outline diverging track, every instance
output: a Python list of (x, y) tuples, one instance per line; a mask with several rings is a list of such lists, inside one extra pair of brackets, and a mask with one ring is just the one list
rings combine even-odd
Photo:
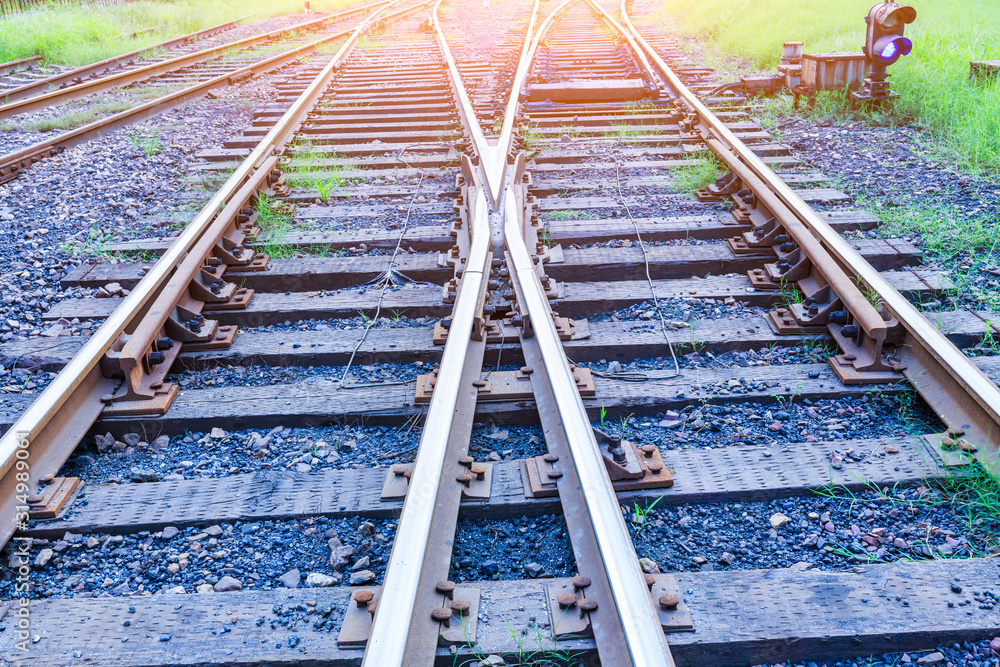
[[(989, 606), (946, 605), (953, 578), (982, 591), (996, 582), (996, 565), (986, 558), (901, 562), (851, 569), (857, 559), (874, 562), (977, 551), (933, 528), (921, 544), (865, 520), (844, 560), (832, 545), (840, 529), (829, 516), (802, 520), (799, 556), (831, 567), (748, 569), (794, 529), (782, 513), (770, 516), (772, 536), (753, 543), (725, 540), (718, 573), (704, 557), (663, 573), (655, 561), (676, 562), (647, 526), (665, 530), (675, 505), (773, 501), (839, 485), (855, 491), (914, 487), (994, 465), (998, 411), (995, 359), (970, 360), (958, 350), (985, 330), (974, 314), (946, 313), (935, 328), (905, 298), (946, 289), (947, 277), (918, 269), (919, 251), (902, 240), (848, 235), (878, 223), (802, 167), (731, 99), (699, 99), (715, 86), (712, 71), (686, 62), (672, 44), (644, 28), (642, 8), (577, 0), (524, 7), (525, 20), (506, 33), (508, 71), (487, 82), (482, 67), (465, 66), (471, 46), (453, 37), (462, 16), (447, 16), (439, 2), (376, 8), (331, 56), (319, 53), (280, 83), (281, 94), (242, 136), (204, 155), (207, 172), (228, 175), (219, 191), (177, 239), (139, 239), (112, 250), (158, 255), (156, 263), (86, 264), (65, 279), (97, 290), (116, 283), (128, 296), (58, 303), (45, 317), (103, 321), (92, 338), (52, 349), (24, 340), (3, 353), (62, 373), (34, 400), (3, 404), (12, 424), (0, 444), (5, 461), (3, 535), (69, 542), (78, 534), (108, 535), (100, 551), (113, 553), (116, 534), (147, 533), (176, 566), (158, 593), (142, 561), (119, 581), (110, 555), (106, 582), (79, 585), (111, 596), (37, 601), (31, 622), (41, 635), (29, 664), (61, 664), (75, 652), (97, 664), (264, 664), (388, 665), (507, 664), (742, 665), (905, 650), (987, 637), (996, 623)], [(246, 436), (253, 460), (274, 457), (265, 469), (86, 487), (80, 504), (78, 478), (54, 477), (88, 432), (99, 434), (100, 453), (158, 460), (193, 430), (207, 449), (233, 430), (274, 428)], [(303, 589), (290, 572), (241, 577), (234, 552), (257, 549), (269, 527), (298, 519), (360, 522), (358, 550), (332, 527), (324, 536), (329, 549)], [(330, 465), (327, 441), (288, 460), (279, 450), (282, 427), (358, 423), (392, 428), (398, 451), (353, 465)], [(550, 565), (497, 562), (465, 536), (463, 521), (521, 516), (563, 528), (529, 538), (536, 551), (564, 542), (567, 557)], [(857, 437), (851, 418), (890, 407), (913, 387), (941, 420), (920, 437)], [(475, 431), (486, 420), (503, 426), (538, 425), (541, 435), (518, 454), (484, 456)], [(198, 373), (236, 365), (272, 380), (215, 388)], [(724, 174), (692, 197), (684, 177), (709, 161)], [(492, 90), (500, 80), (513, 82), (503, 99), (473, 102), (468, 90)], [(3, 658), (18, 661), (12, 629), (0, 633)], [(746, 353), (739, 371), (710, 361), (728, 353)], [(120, 642), (122, 626), (161, 642)], [(287, 366), (292, 380), (267, 377), (269, 365)], [(163, 454), (146, 454), (147, 442), (164, 435)], [(716, 406), (729, 411), (723, 427), (711, 417)]]

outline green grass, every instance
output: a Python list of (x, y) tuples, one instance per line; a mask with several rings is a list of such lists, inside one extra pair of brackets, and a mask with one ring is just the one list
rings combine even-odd
[[(949, 556), (944, 555), (926, 541), (917, 540), (916, 546), (928, 545), (936, 558), (957, 557), (995, 557), (1000, 550), (1000, 539), (996, 530), (1000, 523), (1000, 480), (977, 463), (971, 462), (955, 470), (949, 469), (949, 473), (942, 478), (925, 482), (931, 491), (918, 496), (897, 488), (879, 488), (875, 483), (867, 483), (868, 491), (875, 493), (882, 500), (901, 510), (939, 508), (947, 510), (962, 523), (962, 535), (969, 538), (968, 550), (962, 549)], [(856, 500), (856, 495), (844, 487), (829, 487), (817, 492), (822, 497)]]
[(683, 192), (692, 193), (712, 183), (722, 175), (718, 161), (712, 154), (702, 153), (691, 156), (695, 164), (670, 170), (670, 174), (675, 188)]
[[(316, 190), (323, 201), (328, 201), (333, 192), (343, 186), (349, 170), (336, 162), (336, 153), (321, 151), (307, 142), (295, 145), (303, 150), (296, 154), (290, 165), (287, 183), (291, 188), (311, 189)], [(323, 160), (333, 160), (333, 164), (323, 164)]]
[(984, 275), (983, 268), (1000, 265), (1000, 219), (995, 216), (969, 216), (957, 209), (941, 204), (918, 204), (908, 203), (902, 206), (878, 208), (876, 201), (862, 201), (865, 207), (877, 211), (883, 222), (881, 230), (886, 236), (918, 236), (928, 254), (938, 264), (949, 271), (949, 276), (955, 285), (954, 292), (976, 300), (982, 307), (1000, 313), (1000, 290)]
[[(46, 132), (58, 130), (62, 131), (69, 130), (85, 125), (108, 115), (117, 113), (131, 108), (135, 105), (127, 101), (111, 101), (93, 105), (81, 110), (67, 113), (59, 116), (31, 121), (17, 126), (23, 130), (41, 132)], [(15, 127), (11, 125), (11, 130)]]
[(289, 259), (296, 256), (295, 248), (284, 242), (290, 228), (292, 219), (285, 209), (268, 196), (260, 195), (254, 208), (257, 214), (256, 223), (261, 229), (261, 237), (263, 241), (261, 251), (276, 259)]
[[(969, 80), (969, 60), (1000, 59), (1000, 41), (995, 37), (1000, 29), (1000, 3), (959, 0), (913, 0), (908, 3), (917, 9), (917, 20), (905, 29), (914, 44), (913, 52), (890, 67), (890, 84), (900, 95), (892, 115), (873, 114), (876, 120), (902, 123), (913, 122), (940, 135), (948, 153), (966, 169), (982, 171), (1000, 169), (1000, 81), (975, 83)], [(711, 39), (723, 54), (747, 62), (752, 68), (775, 71), (783, 41), (803, 41), (805, 52), (859, 51), (865, 36), (864, 18), (874, 0), (818, 0), (808, 3), (795, 0), (670, 0), (662, 4), (662, 12), (677, 18), (678, 29)]]
[[(0, 63), (41, 54), (46, 62), (67, 65), (79, 65), (100, 60), (155, 44), (162, 41), (253, 14), (252, 22), (280, 14), (303, 13), (302, 0), (259, 0), (253, 3), (243, 3), (236, 0), (179, 0), (172, 2), (139, 0), (114, 7), (86, 6), (71, 4), (43, 4), (26, 12), (0, 17)], [(327, 11), (345, 8), (351, 0), (312, 0), (313, 9)], [(133, 32), (154, 28), (152, 32), (133, 37)]]

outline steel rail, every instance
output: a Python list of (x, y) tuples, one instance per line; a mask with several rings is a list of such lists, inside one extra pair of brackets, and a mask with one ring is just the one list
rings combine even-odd
[(239, 69), (164, 96), (133, 108), (115, 114), (0, 157), (0, 184), (16, 178), (18, 173), (44, 157), (58, 153), (68, 148), (94, 139), (138, 121), (154, 116), (198, 98), (213, 89), (288, 65), (312, 53), (321, 46), (351, 34), (352, 28), (322, 38)]
[[(440, 555), (431, 553), (431, 539), (446, 540), (433, 546), (450, 554), (449, 544), (455, 535), (452, 520), (457, 520), (461, 491), (444, 483), (445, 472), (454, 468), (453, 453), (466, 453), (477, 394), (472, 382), (479, 379), (485, 344), (471, 339), (481, 313), (492, 255), (488, 204), (481, 183), (476, 179), (469, 191), (476, 200), (468, 201), (471, 243), (456, 295), (446, 342), (439, 366), (438, 376), (427, 412), (386, 572), (362, 663), (369, 667), (433, 665), (437, 639), (436, 625), (427, 627), (431, 615), (418, 616), (418, 607), (434, 590), (434, 582), (427, 579)], [(437, 13), (443, 0), (437, 0), (431, 13), (431, 20), (459, 109), (459, 116), (481, 159), (486, 140), (441, 28)], [(450, 562), (441, 567), (446, 580)]]
[[(76, 67), (2, 92), (0, 98), (5, 104), (34, 96), (56, 87), (64, 87), (85, 78), (103, 77), (115, 70), (133, 62), (135, 58), (154, 50), (171, 48), (227, 30), (249, 17), (244, 17), (204, 29), (97, 62)], [(40, 59), (41, 55), (34, 58)]]
[(541, 40), (548, 31), (556, 17), (564, 11), (577, 0), (565, 0), (548, 16), (543, 21), (533, 36), (531, 31), (536, 22), (540, 4), (536, 0), (530, 20), (527, 35), (532, 39), (526, 39), (517, 68), (506, 107), (500, 133), (495, 146), (483, 149), (485, 154), (483, 161), (485, 175), (494, 206), (499, 209), (503, 187), (504, 176), (513, 145), (514, 132), (513, 128), (521, 95), (534, 55)]
[[(78, 98), (91, 94), (145, 80), (219, 57), (231, 51), (282, 38), (298, 30), (316, 29), (334, 20), (371, 9), (369, 5), (350, 9), (213, 47), (130, 70), (73, 85), (36, 96), (0, 105), (0, 120), (30, 111), (50, 106), (55, 103)], [(378, 6), (385, 3), (380, 1), (372, 6)]]
[[(554, 403), (561, 423), (563, 434), (579, 484), (578, 490), (586, 507), (586, 515), (607, 582), (621, 634), (632, 665), (647, 667), (672, 667), (674, 663), (627, 528), (591, 424), (557, 332), (546, 294), (533, 261), (524, 241), (524, 211), (518, 209), (508, 168), (504, 169), (505, 199), (503, 203), (504, 225), (503, 238), (507, 250), (511, 279), (523, 301), (524, 314), (530, 320), (538, 353), (542, 359), (548, 387), (546, 399)], [(523, 52), (509, 99), (501, 137), (512, 132), (513, 117), (538, 44), (557, 16), (566, 10), (575, 0), (568, 0), (554, 10), (541, 24), (529, 48)], [(617, 644), (614, 631), (604, 635)], [(504, 156), (505, 167), (509, 160)]]
[[(188, 225), (130, 293), (86, 342), (80, 350), (0, 438), (0, 510), (0, 544), (5, 543), (15, 529), (18, 517), (11, 509), (17, 506), (14, 491), (16, 484), (35, 486), (53, 468), (59, 467), (99, 415), (100, 396), (106, 393), (110, 382), (101, 376), (100, 361), (118, 338), (136, 324), (135, 319), (149, 308), (178, 265), (211, 226), (214, 219), (256, 170), (290, 139), (324, 92), (337, 68), (365, 30), (377, 20), (385, 20), (428, 4), (428, 0), (386, 16), (381, 15), (400, 0), (394, 0), (367, 17), (357, 26), (330, 61), (291, 105), (276, 124)], [(29, 482), (16, 481), (10, 470), (16, 467), (21, 471), (21, 462), (27, 462), (30, 468)]]
[[(458, 287), (447, 338), (440, 362), (438, 376), (425, 419), (404, 503), (397, 525), (395, 537), (362, 665), (369, 667), (409, 666), (406, 656), (421, 577), (430, 548), (429, 540), (442, 486), (449, 440), (456, 425), (455, 420), (461, 394), (469, 389), (464, 370), (479, 305), (479, 297), (488, 275), (491, 244), (488, 207), (484, 197), (478, 197), (472, 215), (472, 243), (467, 264)], [(478, 371), (472, 379), (478, 380)]]
[(906, 330), (902, 359), (908, 365), (904, 372), (915, 388), (955, 434), (962, 435), (975, 447), (987, 450), (987, 466), (996, 474), (1000, 465), (1000, 388), (983, 372), (833, 229), (715, 116), (679, 78), (634, 27), (627, 13), (627, 0), (622, 0), (620, 10), (623, 21), (680, 99), (701, 121), (716, 138), (720, 148), (725, 148), (762, 182), (766, 187), (833, 256), (846, 271), (858, 277), (868, 288), (877, 292), (883, 305)]
[(17, 70), (21, 65), (28, 66), (43, 59), (41, 55), (35, 55), (29, 57), (0, 63), (0, 74), (7, 74)]
[(610, 587), (614, 610), (618, 617), (632, 665), (646, 667), (672, 667), (674, 663), (621, 511), (620, 506), (578, 389), (554, 324), (547, 297), (523, 238), (523, 211), (516, 211), (515, 197), (508, 186), (505, 204), (504, 238), (512, 264), (510, 274), (524, 298), (525, 313), (530, 320), (568, 445), (604, 570)]

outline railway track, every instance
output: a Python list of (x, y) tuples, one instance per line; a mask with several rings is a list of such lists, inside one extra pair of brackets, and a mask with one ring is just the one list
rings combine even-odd
[[(59, 127), (59, 121), (88, 110), (94, 111), (95, 121), (68, 122), (68, 130), (46, 138), (44, 133), (25, 132), (26, 146), (19, 143), (4, 147), (5, 154), (0, 157), (0, 183), (8, 181), (42, 159), (226, 87), (287, 66), (315, 52), (329, 47), (348, 35), (356, 14), (384, 4), (378, 3), (346, 10), (198, 49), (183, 49), (174, 57), (137, 63), (133, 60), (140, 52), (61, 73), (5, 91), (0, 106), (0, 119), (17, 119), (16, 126), (34, 127), (24, 114), (41, 110), (41, 119), (31, 117), (34, 122), (54, 121), (53, 127)], [(196, 36), (216, 32), (227, 24), (165, 43), (174, 46)], [(66, 103), (81, 99), (67, 109)]]
[[(718, 84), (653, 26), (651, 3), (545, 2), (523, 7), (490, 52), (494, 73), (461, 27), (477, 11), (441, 1), (375, 8), (333, 54), (319, 54), (287, 74), (244, 134), (204, 154), (204, 170), (226, 181), (179, 236), (130, 240), (107, 249), (126, 261), (80, 265), (63, 280), (112, 298), (68, 300), (46, 311), (46, 321), (93, 321), (91, 337), (5, 343), (3, 358), (58, 374), (37, 396), (20, 394), (0, 403), (5, 468), (1, 534), (45, 576), (32, 591), (30, 653), (19, 653), (16, 622), (0, 631), (1, 656), (15, 664), (476, 664), (733, 665), (813, 661), (990, 639), (997, 626), (994, 561), (968, 557), (974, 546), (927, 524), (923, 543), (879, 524), (895, 497), (994, 465), (998, 364), (960, 353), (989, 330), (988, 316), (946, 311), (934, 326), (907, 301), (941, 293), (948, 277), (920, 268), (920, 252), (906, 241), (863, 234), (879, 224), (772, 139), (733, 98), (699, 99)], [(800, 518), (769, 512), (757, 541), (723, 541), (716, 563), (696, 555), (679, 568), (659, 535), (699, 512), (728, 513), (840, 489), (857, 494), (865, 513)], [(931, 410), (923, 434), (901, 436), (857, 426), (916, 391)], [(73, 475), (85, 456), (99, 476), (133, 465), (129, 483), (84, 485)], [(682, 181), (711, 156), (725, 175), (691, 195)], [(758, 569), (752, 565), (792, 540), (801, 542), (784, 566)], [(91, 437), (97, 452), (66, 460)], [(693, 554), (702, 547), (682, 538), (670, 547)], [(493, 530), (492, 545), (476, 539), (476, 530)]]

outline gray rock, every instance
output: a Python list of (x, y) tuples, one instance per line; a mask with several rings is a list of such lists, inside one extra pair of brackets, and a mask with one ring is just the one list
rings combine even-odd
[(333, 537), (328, 540), (328, 546), (330, 550), (330, 555), (329, 560), (330, 566), (334, 569), (339, 569), (348, 564), (355, 551), (354, 547), (343, 544), (338, 537)]
[(170, 440), (168, 436), (164, 435), (155, 439), (152, 444), (152, 449), (157, 450), (164, 450), (169, 446)]
[(175, 527), (171, 526), (165, 526), (162, 531), (162, 535), (163, 539), (170, 539), (174, 537), (179, 533), (179, 529)]
[(300, 572), (297, 568), (289, 571), (277, 578), (282, 584), (287, 588), (293, 589), (298, 587), (301, 580)]
[(327, 587), (334, 586), (339, 580), (332, 576), (316, 572), (312, 572), (307, 575), (305, 584), (310, 587)]
[(540, 564), (532, 562), (525, 564), (524, 568), (528, 575), (532, 578), (536, 578), (540, 576), (544, 571), (544, 567)]
[(129, 476), (130, 480), (138, 483), (147, 482), (155, 482), (159, 480), (159, 476), (157, 472), (151, 469), (135, 467), (130, 469)]
[(214, 591), (219, 592), (240, 591), (243, 587), (242, 582), (228, 575), (222, 577), (213, 587)]
[(944, 655), (940, 652), (934, 652), (917, 659), (917, 664), (923, 666), (929, 666), (938, 665), (944, 663), (946, 659)]
[(356, 571), (368, 568), (370, 564), (370, 560), (369, 556), (364, 556), (353, 564), (351, 568), (352, 571)]
[(374, 580), (375, 576), (374, 572), (367, 570), (360, 570), (351, 574), (349, 580), (351, 585), (364, 585)]
[(35, 562), (35, 567), (40, 568), (44, 567), (51, 559), (54, 553), (52, 549), (48, 548), (43, 548), (36, 557)]

